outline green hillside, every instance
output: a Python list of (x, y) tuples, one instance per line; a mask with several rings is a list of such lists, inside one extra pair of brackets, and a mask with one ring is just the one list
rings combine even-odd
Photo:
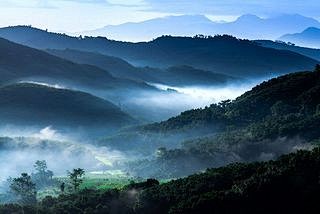
[(106, 145), (125, 150), (141, 151), (149, 154), (159, 149), (155, 158), (129, 164), (127, 170), (137, 175), (160, 177), (179, 177), (204, 170), (208, 167), (215, 167), (238, 161), (242, 162), (273, 159), (284, 153), (289, 153), (299, 148), (310, 148), (319, 141), (320, 137), (318, 130), (320, 123), (319, 105), (320, 83), (320, 71), (318, 67), (315, 71), (290, 74), (262, 83), (233, 101), (227, 101), (212, 105), (206, 108), (187, 111), (176, 117), (163, 122), (125, 130), (112, 137), (106, 138), (100, 141), (100, 145)]

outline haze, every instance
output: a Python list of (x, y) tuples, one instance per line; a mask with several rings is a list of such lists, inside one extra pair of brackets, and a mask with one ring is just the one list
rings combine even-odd
[(290, 14), (297, 13), (315, 18), (319, 18), (319, 12), (320, 6), (317, 0), (307, 0), (302, 3), (298, 0), (291, 1), (287, 0), (281, 1), (269, 0), (239, 1), (231, 0), (221, 1), (203, 0), (199, 1), (191, 0), (174, 1), (160, 0), (90, 0), (5, 0), (0, 2), (0, 26), (17, 25), (31, 25), (52, 31), (71, 32), (79, 32), (96, 29), (101, 27), (129, 22), (139, 22), (158, 17), (163, 17), (169, 15), (204, 15), (216, 21), (231, 21), (244, 14), (252, 13), (262, 17), (270, 17), (281, 14)]

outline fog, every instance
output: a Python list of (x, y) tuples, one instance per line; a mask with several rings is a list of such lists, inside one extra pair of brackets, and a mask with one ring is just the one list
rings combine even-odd
[[(36, 160), (47, 160), (48, 168), (58, 175), (65, 175), (67, 170), (75, 168), (83, 168), (89, 172), (99, 172), (107, 170), (119, 170), (118, 166), (125, 162), (137, 160), (141, 158), (137, 152), (127, 150), (123, 150), (119, 147), (117, 150), (109, 146), (95, 147), (96, 139), (107, 137), (108, 135), (95, 136), (95, 138), (80, 138), (85, 135), (85, 130), (74, 131), (69, 133), (65, 130), (63, 132), (56, 127), (47, 126), (45, 127), (19, 127), (12, 125), (8, 125), (0, 127), (0, 167), (2, 170), (0, 176), (0, 181), (6, 179), (10, 176), (14, 177), (23, 172), (31, 173), (33, 170), (33, 165)], [(202, 86), (192, 86), (178, 87), (152, 83), (147, 83), (159, 90), (148, 90), (130, 91), (129, 93), (116, 91), (107, 91), (67, 86), (61, 83), (47, 83), (44, 81), (22, 81), (19, 83), (31, 83), (61, 89), (65, 89), (76, 88), (94, 95), (108, 100), (112, 102), (124, 111), (135, 117), (142, 118), (147, 122), (161, 121), (177, 115), (186, 110), (208, 106), (213, 103), (217, 103), (223, 100), (230, 99), (234, 99), (249, 90), (254, 86), (263, 80), (254, 80), (236, 84), (230, 84), (219, 86), (206, 87)], [(149, 153), (150, 157), (155, 154), (150, 151), (163, 146), (172, 145), (176, 148), (179, 147), (181, 141), (186, 139), (186, 136), (174, 136), (167, 142), (163, 142), (167, 139), (160, 140), (156, 145), (146, 145), (146, 148), (150, 146)], [(127, 142), (118, 142), (125, 145)]]
[(67, 87), (59, 84), (52, 84), (43, 82), (33, 81), (21, 81), (18, 83), (24, 83), (33, 84), (49, 87), (59, 89), (68, 89)]
[(66, 175), (67, 170), (71, 170), (74, 168), (82, 168), (89, 172), (92, 171), (101, 171), (114, 169), (118, 162), (122, 162), (126, 160), (133, 160), (134, 156), (104, 147), (97, 147), (92, 145), (87, 142), (72, 141), (70, 137), (61, 134), (49, 127), (44, 128), (38, 132), (27, 130), (22, 130), (10, 131), (8, 126), (7, 128), (1, 130), (2, 137), (4, 132), (8, 133), (5, 136), (0, 138), (0, 166), (1, 170), (0, 177), (0, 181), (5, 181), (9, 176), (13, 177), (18, 175), (23, 172), (31, 173), (33, 170), (33, 164), (38, 160), (47, 160), (48, 168), (51, 170), (57, 175)]
[(158, 88), (167, 91), (171, 89), (178, 93), (167, 95), (169, 96), (164, 96), (159, 98), (155, 97), (146, 97), (151, 100), (149, 101), (158, 106), (164, 105), (168, 105), (173, 107), (177, 106), (177, 107), (189, 109), (196, 108), (204, 107), (209, 105), (213, 103), (217, 103), (223, 100), (231, 99), (232, 100), (236, 98), (244, 93), (249, 90), (256, 85), (256, 82), (252, 82), (248, 83), (244, 83), (237, 85), (232, 84), (220, 86), (207, 86), (209, 87), (203, 86), (193, 86), (179, 87), (171, 86), (160, 84), (150, 84)]
[[(254, 79), (254, 80), (228, 84), (217, 86), (190, 86), (178, 87), (155, 83), (147, 83), (150, 85), (155, 87), (161, 91), (157, 92), (142, 91), (127, 97), (122, 101), (124, 109), (126, 109), (131, 114), (132, 110), (129, 106), (134, 106), (137, 108), (144, 109), (143, 114), (149, 114), (149, 118), (156, 122), (165, 120), (177, 115), (184, 111), (197, 108), (203, 108), (214, 103), (219, 103), (220, 101), (229, 99), (233, 100), (247, 91), (251, 90), (255, 86), (266, 79)], [(140, 112), (133, 112), (138, 114)]]
[(202, 108), (221, 101), (224, 100), (231, 99), (232, 100), (246, 92), (256, 85), (269, 78), (265, 78), (246, 80), (231, 82), (219, 85), (205, 86), (188, 85), (180, 87), (156, 83), (146, 83), (156, 90), (142, 89), (119, 88), (101, 89), (96, 89), (88, 87), (84, 87), (70, 83), (48, 80), (35, 81), (27, 80), (20, 81), (20, 83), (30, 83), (60, 89), (68, 89), (86, 92), (98, 97), (108, 100), (125, 112), (134, 117), (146, 123), (157, 122), (169, 119), (171, 117), (178, 115), (184, 111), (196, 108)]

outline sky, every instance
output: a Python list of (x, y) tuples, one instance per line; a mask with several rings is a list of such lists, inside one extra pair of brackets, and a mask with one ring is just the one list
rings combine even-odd
[(206, 15), (214, 20), (221, 20), (230, 21), (235, 19), (242, 14), (254, 14), (263, 17), (275, 16), (281, 14), (290, 14), (295, 13), (319, 19), (319, 15), (320, 7), (319, 0), (221, 0), (0, 0), (0, 26), (19, 25), (30, 25), (51, 31), (66, 32), (77, 32), (99, 28), (108, 25), (115, 25), (127, 22), (137, 22), (149, 19), (171, 15), (197, 14)]

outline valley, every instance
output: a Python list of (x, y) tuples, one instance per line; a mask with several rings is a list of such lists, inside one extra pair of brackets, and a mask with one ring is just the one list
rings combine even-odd
[[(211, 20), (207, 15), (170, 15), (163, 17), (153, 18), (140, 22), (133, 22), (111, 25), (95, 30), (78, 33), (61, 33), (27, 25), (14, 25), (0, 28), (0, 213), (31, 213), (67, 214), (84, 213), (251, 213), (317, 213), (319, 209), (316, 196), (320, 193), (319, 177), (320, 109), (320, 50), (309, 44), (318, 42), (314, 38), (320, 25), (317, 19), (297, 14), (284, 14), (273, 17), (261, 17), (250, 14), (244, 14), (231, 21), (220, 22)], [(75, 4), (69, 0), (64, 4)]]

